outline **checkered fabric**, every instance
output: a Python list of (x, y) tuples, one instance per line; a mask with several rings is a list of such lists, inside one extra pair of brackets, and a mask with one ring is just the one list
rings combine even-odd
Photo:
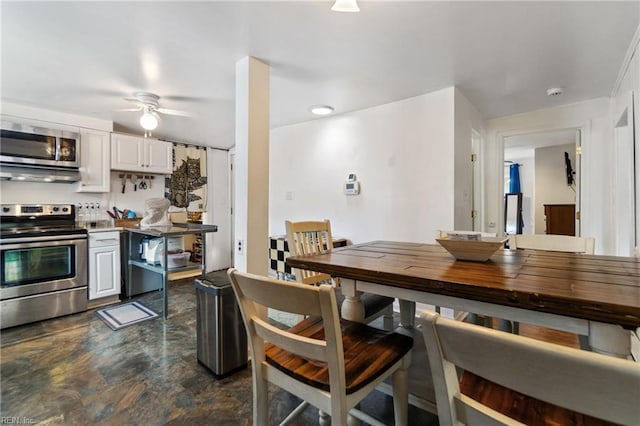
[[(292, 280), (295, 280), (295, 276), (292, 275), (292, 271), (290, 267), (286, 265), (286, 259), (291, 256), (287, 245), (286, 236), (273, 236), (269, 238), (269, 252), (270, 268), (279, 274), (283, 274), (287, 279), (290, 274)], [(340, 238), (333, 241), (334, 248), (345, 246), (347, 245), (347, 239)]]
[(270, 258), (270, 268), (275, 271), (281, 273), (291, 274), (292, 272), (290, 267), (286, 265), (285, 261), (290, 255), (287, 242), (285, 236), (276, 236), (274, 237), (270, 237), (269, 260)]

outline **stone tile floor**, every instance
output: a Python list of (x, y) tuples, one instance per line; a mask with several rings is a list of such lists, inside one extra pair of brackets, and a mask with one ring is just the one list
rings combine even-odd
[[(171, 284), (169, 320), (155, 319), (112, 332), (95, 314), (95, 310), (5, 330), (0, 333), (0, 417), (40, 424), (84, 425), (139, 424), (151, 425), (174, 424), (250, 425), (252, 421), (252, 392), (250, 367), (221, 380), (216, 380), (208, 370), (196, 361), (196, 298), (192, 280), (183, 280)], [(277, 424), (300, 402), (297, 398), (273, 386), (270, 393), (270, 424)], [(393, 407), (391, 397), (375, 392), (362, 403), (362, 409), (387, 424), (393, 424)], [(411, 406), (409, 416), (411, 425), (437, 425), (437, 417)], [(161, 292), (151, 292), (136, 298), (159, 313), (161, 305)], [(318, 424), (317, 409), (309, 406), (293, 425)]]

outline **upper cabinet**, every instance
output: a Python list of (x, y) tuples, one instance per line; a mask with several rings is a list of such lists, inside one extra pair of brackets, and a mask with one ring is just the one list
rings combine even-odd
[(80, 192), (110, 192), (110, 133), (104, 131), (88, 129), (80, 129), (80, 169), (81, 179), (77, 191)]
[(162, 174), (172, 174), (172, 143), (158, 140), (119, 134), (112, 134), (111, 143), (111, 169), (116, 170)]

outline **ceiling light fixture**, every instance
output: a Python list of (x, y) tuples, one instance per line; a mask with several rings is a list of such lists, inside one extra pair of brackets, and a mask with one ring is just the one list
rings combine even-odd
[(145, 109), (143, 114), (140, 118), (140, 125), (146, 130), (154, 130), (158, 124), (158, 120), (151, 108)]
[(334, 4), (331, 8), (332, 11), (341, 12), (359, 12), (360, 10), (357, 4), (357, 0), (336, 0)]
[(553, 88), (547, 89), (546, 94), (547, 92), (547, 96), (557, 96), (562, 94), (563, 93), (563, 89), (558, 87), (557, 88)]
[(331, 114), (334, 110), (334, 108), (330, 106), (326, 105), (316, 105), (309, 108), (310, 112), (316, 115), (323, 116), (325, 116)]

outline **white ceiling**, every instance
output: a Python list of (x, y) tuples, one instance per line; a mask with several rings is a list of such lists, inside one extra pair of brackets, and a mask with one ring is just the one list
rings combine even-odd
[[(113, 120), (116, 130), (141, 134), (137, 113), (113, 111), (133, 106), (122, 98), (142, 89), (161, 95), (160, 106), (197, 113), (193, 118), (164, 116), (153, 136), (175, 141), (226, 148), (234, 145), (235, 63), (243, 57), (251, 55), (271, 65), (271, 128), (313, 119), (307, 108), (314, 104), (331, 104), (339, 114), (414, 96), (456, 85), (487, 119), (609, 95), (639, 21), (640, 2), (412, 2), (360, 0), (361, 13), (338, 13), (330, 11), (331, 1), (274, 2), (1, 2), (1, 99), (62, 111)], [(560, 86), (566, 90), (561, 97), (546, 97), (545, 89)]]
[(575, 144), (576, 138), (576, 130), (569, 129), (563, 130), (543, 132), (507, 137), (504, 142), (504, 161), (514, 161), (522, 159), (534, 157), (535, 149), (545, 147), (569, 144)]

